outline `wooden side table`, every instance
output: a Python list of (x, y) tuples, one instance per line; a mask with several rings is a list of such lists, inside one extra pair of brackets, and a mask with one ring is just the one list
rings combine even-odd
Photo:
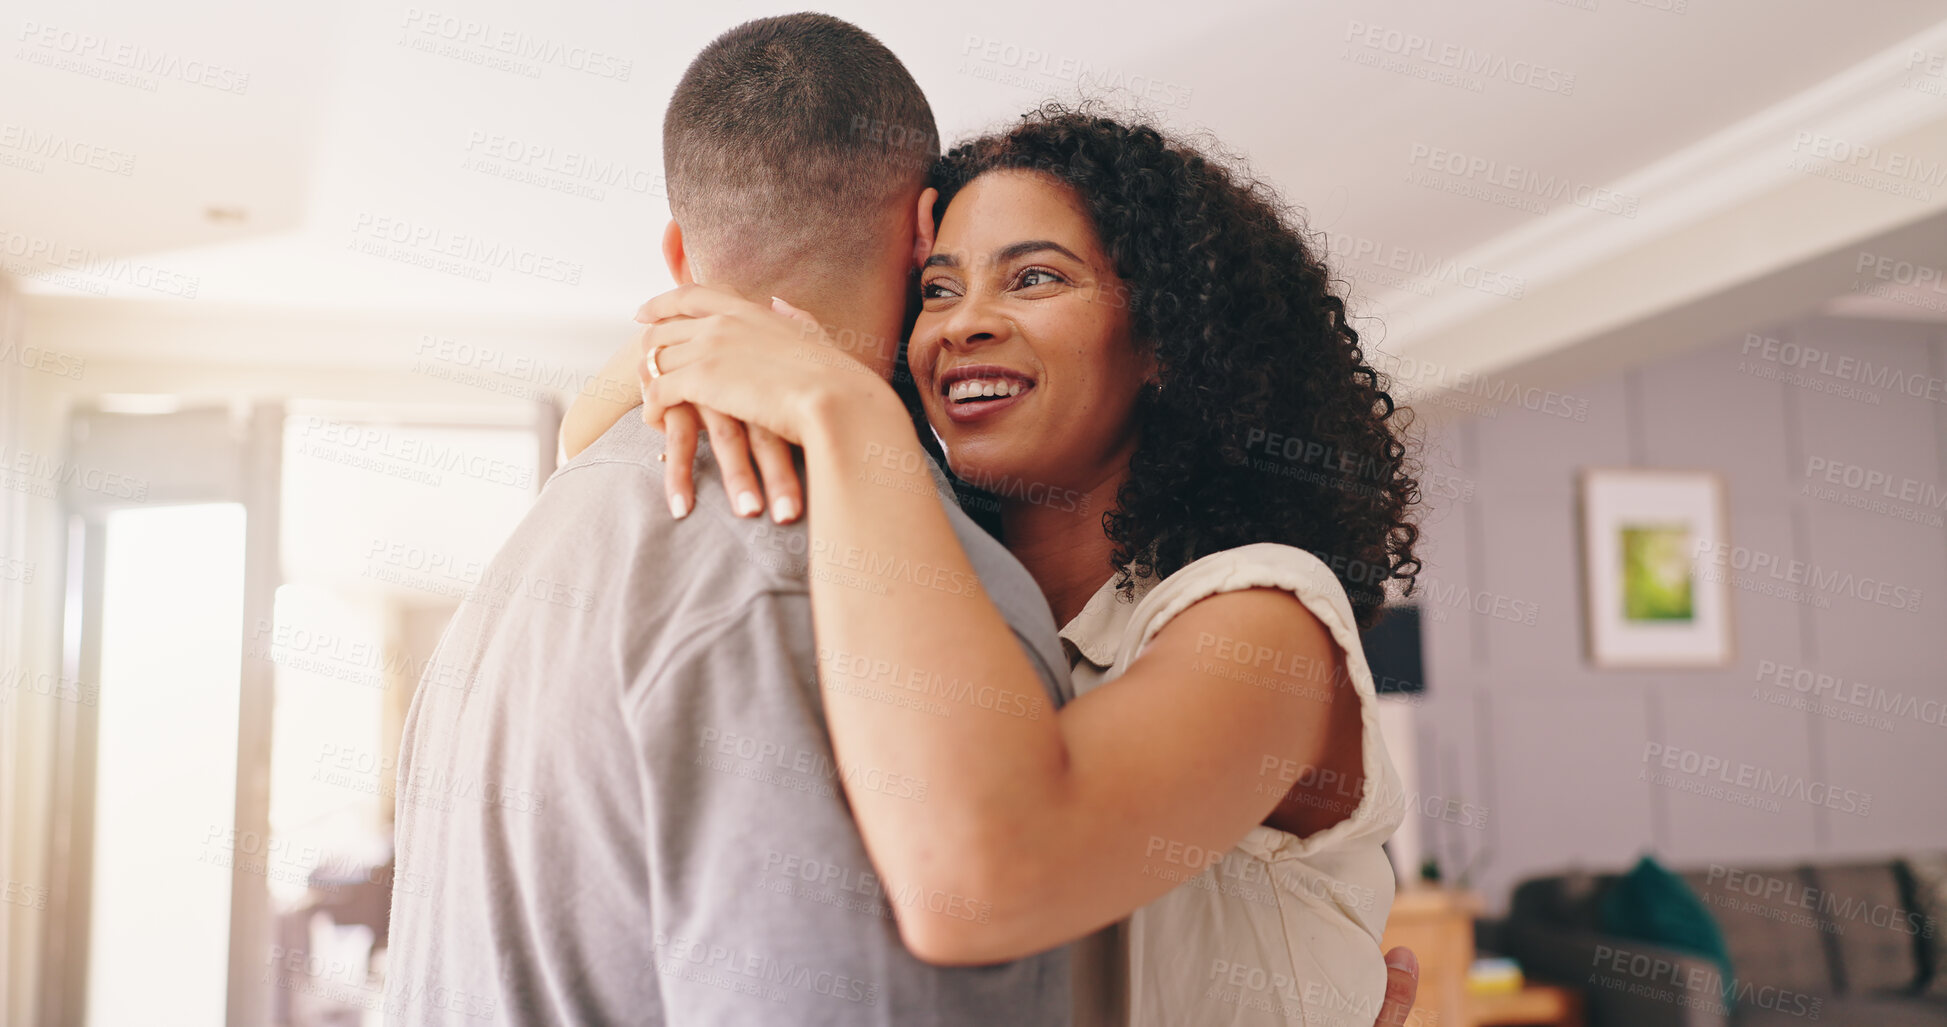
[(1470, 995), (1465, 985), (1475, 957), (1473, 922), (1482, 905), (1472, 893), (1444, 888), (1416, 887), (1399, 890), (1382, 939), (1382, 952), (1403, 944), (1414, 951), (1421, 965), (1419, 992), (1408, 1027), (1527, 1027), (1531, 1025), (1583, 1027), (1583, 997), (1573, 989), (1532, 983), (1513, 993), (1482, 996)]
[(1582, 1027), (1584, 1022), (1582, 997), (1579, 992), (1558, 986), (1530, 984), (1513, 993), (1484, 996), (1469, 996), (1469, 1022), (1475, 1027), (1529, 1027), (1533, 1025), (1551, 1025), (1555, 1027)]
[(1464, 1027), (1470, 1022), (1466, 979), (1474, 957), (1473, 921), (1481, 906), (1471, 893), (1449, 889), (1418, 887), (1401, 889), (1396, 896), (1382, 940), (1382, 952), (1403, 944), (1412, 949), (1420, 962), (1421, 974), (1414, 1011), (1408, 1022), (1413, 1027)]

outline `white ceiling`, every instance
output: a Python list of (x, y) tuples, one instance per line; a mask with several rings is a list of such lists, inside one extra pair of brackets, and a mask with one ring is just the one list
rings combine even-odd
[[(490, 318), (512, 315), (618, 322), (668, 282), (656, 249), (667, 208), (658, 192), (660, 116), (669, 91), (695, 49), (732, 24), (795, 4), (554, 3), (406, 4), (367, 0), (301, 5), (187, 0), (164, 6), (124, 0), (11, 1), (0, 25), (0, 271), (51, 273), (24, 284), (29, 292), (175, 301), (193, 287), (198, 312), (242, 307)], [(1340, 265), (1379, 310), (1424, 301), (1427, 282), (1390, 274), (1374, 253), (1425, 263), (1485, 254), (1575, 220), (1632, 221), (1559, 204), (1540, 214), (1415, 183), (1416, 154), (1447, 150), (1592, 188), (1624, 182), (1812, 89), (1943, 25), (1941, 0), (1522, 0), (1066, 5), (1010, 1), (943, 7), (863, 0), (820, 5), (875, 32), (904, 58), (928, 93), (949, 141), (1000, 123), (1042, 98), (1118, 94), (1114, 83), (1149, 83), (1148, 109), (1175, 129), (1213, 134), (1355, 255)], [(570, 195), (571, 174), (544, 174), (542, 184), (507, 180), (472, 167), (493, 139), (549, 148), (552, 162), (621, 166), (626, 185), (598, 186), (600, 197)], [(426, 245), (387, 251), (381, 229), (514, 254), (539, 272), (461, 262), (469, 277), (418, 266)], [(561, 56), (516, 72), (488, 66), (492, 48), (440, 38), (461, 19)], [(1431, 80), (1445, 69), (1417, 54), (1457, 54), (1495, 69), (1462, 87)], [(1531, 68), (1570, 87), (1550, 91), (1515, 82)], [(611, 73), (627, 62), (627, 80), (576, 67), (588, 52)], [(27, 259), (28, 250), (66, 254), (64, 271)], [(79, 153), (127, 174), (60, 160)], [(1512, 259), (1484, 271), (1534, 275)], [(1420, 50), (1402, 58), (1388, 52), (1410, 36)], [(1481, 180), (1436, 176), (1446, 186), (1478, 186)], [(1947, 116), (1947, 96), (1923, 94)]]

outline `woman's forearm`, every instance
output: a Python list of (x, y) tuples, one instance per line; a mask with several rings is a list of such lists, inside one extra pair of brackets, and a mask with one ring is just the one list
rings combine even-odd
[[(986, 595), (941, 505), (930, 468), (905, 410), (887, 393), (866, 403), (844, 400), (813, 419), (820, 437), (805, 439), (812, 555), (811, 592), (828, 717), (848, 796), (876, 866), (893, 885), (949, 893), (1000, 920), (1015, 915), (1008, 907), (1035, 894), (1030, 880), (1041, 871), (1033, 847), (1058, 839), (1068, 753), (1056, 716), (1020, 717), (1011, 711), (1048, 708), (1044, 686), (1002, 615)], [(929, 703), (907, 703), (916, 682), (926, 689)], [(901, 913), (902, 931), (916, 927)]]
[(618, 350), (597, 375), (581, 390), (564, 415), (558, 437), (558, 447), (563, 460), (572, 459), (598, 439), (623, 416), (640, 403), (640, 388), (636, 365), (637, 346), (633, 342)]

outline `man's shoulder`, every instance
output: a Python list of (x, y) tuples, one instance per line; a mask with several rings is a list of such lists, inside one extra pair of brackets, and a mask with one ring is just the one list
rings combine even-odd
[(542, 521), (551, 530), (583, 532), (598, 546), (623, 548), (640, 556), (629, 564), (645, 578), (665, 579), (684, 572), (704, 575), (724, 589), (803, 591), (809, 535), (803, 523), (778, 525), (766, 518), (739, 517), (731, 510), (706, 439), (700, 446), (695, 465), (696, 507), (681, 520), (670, 515), (664, 490), (666, 438), (631, 411), (577, 457), (560, 467), (548, 480), (529, 518)]

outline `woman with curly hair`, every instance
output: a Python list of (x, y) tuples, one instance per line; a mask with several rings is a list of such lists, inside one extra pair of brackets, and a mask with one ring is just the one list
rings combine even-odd
[[(1049, 106), (1009, 130), (954, 148), (935, 168), (934, 228), (906, 356), (914, 398), (954, 475), (992, 497), (1001, 539), (1037, 580), (1062, 631), (1078, 698), (1050, 715), (1036, 673), (977, 581), (937, 501), (912, 411), (886, 383), (834, 349), (804, 345), (808, 324), (726, 293), (689, 285), (644, 306), (645, 418), (688, 402), (763, 428), (803, 448), (813, 557), (811, 592), (827, 719), (854, 815), (888, 891), (928, 897), (894, 906), (903, 938), (920, 958), (959, 965), (1003, 961), (1075, 940), (1078, 1023), (1115, 1024), (1372, 1023), (1386, 983), (1378, 942), (1393, 898), (1393, 874), (1381, 847), (1403, 817), (1404, 795), (1377, 728), (1374, 688), (1356, 632), (1376, 617), (1388, 579), (1415, 579), (1415, 492), (1396, 406), (1362, 352), (1322, 260), (1269, 189), (1151, 128)], [(923, 782), (923, 792), (875, 786), (891, 774)]]

